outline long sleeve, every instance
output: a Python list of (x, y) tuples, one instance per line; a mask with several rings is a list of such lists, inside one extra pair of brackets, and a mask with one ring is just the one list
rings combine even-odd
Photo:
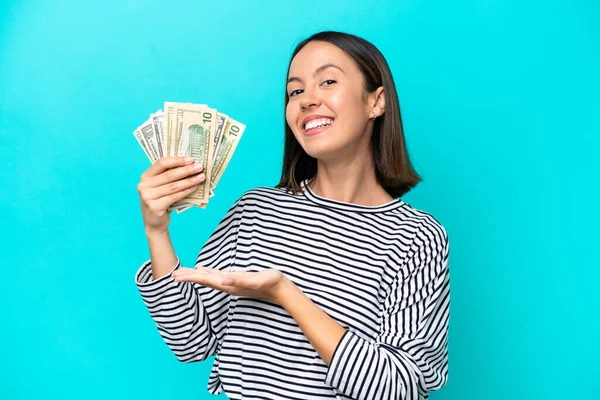
[[(181, 268), (180, 260), (170, 273), (156, 280), (152, 281), (152, 267), (150, 259), (142, 265), (136, 274), (135, 280), (143, 301), (156, 325), (161, 336), (180, 362), (193, 362), (202, 361), (215, 354), (219, 344), (222, 342), (226, 324), (230, 297), (227, 293), (191, 282), (175, 282), (171, 275), (174, 270)], [(240, 197), (228, 211), (200, 251), (195, 266), (203, 266), (223, 270), (233, 266), (235, 259), (237, 236), (240, 214), (238, 208)]]
[(411, 246), (412, 254), (401, 268), (386, 297), (378, 335), (374, 340), (364, 339), (351, 330), (347, 330), (335, 350), (326, 374), (325, 383), (352, 399), (361, 400), (381, 399), (412, 400), (426, 399), (428, 392), (441, 388), (447, 382), (447, 371), (449, 308), (449, 270), (448, 266), (449, 244), (445, 229), (436, 221), (428, 220), (419, 229)]

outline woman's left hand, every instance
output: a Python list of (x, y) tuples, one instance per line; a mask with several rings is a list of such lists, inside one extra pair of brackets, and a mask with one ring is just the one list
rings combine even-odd
[(281, 271), (274, 269), (269, 269), (258, 272), (250, 272), (240, 271), (233, 272), (216, 270), (215, 268), (199, 267), (193, 268), (182, 268), (171, 273), (175, 281), (188, 281), (229, 293), (230, 295), (253, 297), (266, 299), (279, 304), (282, 288), (287, 279)]

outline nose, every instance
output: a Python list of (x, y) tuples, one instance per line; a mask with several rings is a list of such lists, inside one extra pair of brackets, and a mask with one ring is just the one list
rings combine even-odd
[(300, 105), (303, 110), (310, 109), (308, 108), (315, 107), (319, 107), (321, 103), (319, 97), (315, 94), (313, 90), (306, 88), (303, 93), (300, 101)]

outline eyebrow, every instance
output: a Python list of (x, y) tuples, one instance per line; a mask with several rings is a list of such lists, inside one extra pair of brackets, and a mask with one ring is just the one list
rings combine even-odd
[[(324, 70), (328, 68), (335, 68), (339, 70), (343, 73), (344, 73), (343, 69), (340, 67), (336, 65), (331, 63), (327, 63), (317, 68), (313, 73), (313, 77), (314, 77), (318, 74)], [(289, 77), (287, 81), (288, 84), (293, 81), (304, 82), (298, 77)]]

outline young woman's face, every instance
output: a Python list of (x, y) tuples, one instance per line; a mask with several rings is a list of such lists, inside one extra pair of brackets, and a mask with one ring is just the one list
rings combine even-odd
[(351, 58), (339, 48), (329, 43), (320, 41), (312, 41), (302, 48), (292, 61), (290, 66), (287, 87), (289, 99), (286, 109), (286, 121), (303, 149), (312, 157), (322, 159), (346, 153), (357, 153), (359, 146), (366, 144), (365, 135), (373, 107), (363, 86), (363, 76)]

